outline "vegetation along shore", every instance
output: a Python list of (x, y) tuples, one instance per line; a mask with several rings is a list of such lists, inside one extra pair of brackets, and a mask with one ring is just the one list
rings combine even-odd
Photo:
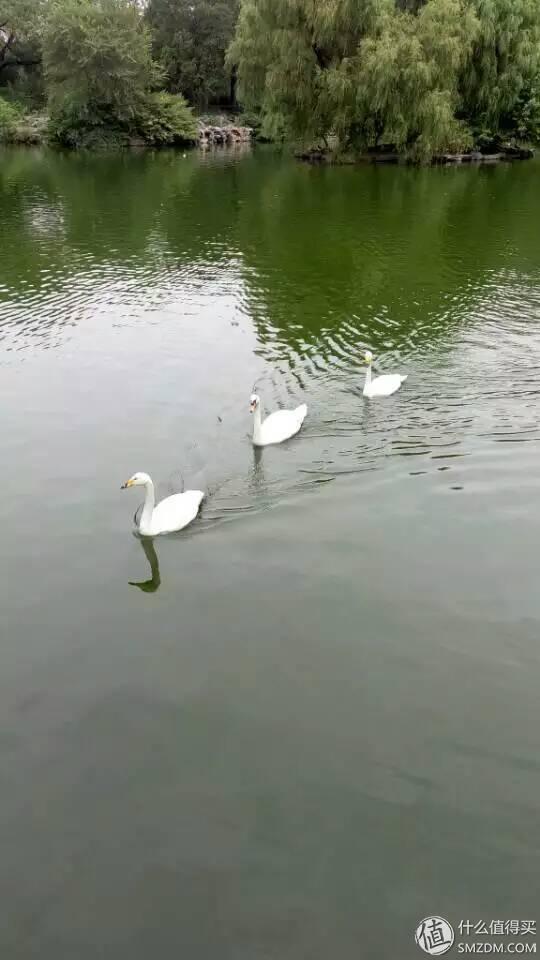
[[(154, 147), (243, 142), (254, 136), (292, 146), (298, 156), (317, 162), (355, 162), (360, 158), (388, 162), (457, 162), (525, 158), (540, 138), (540, 3), (529, 0), (320, 0), (146, 0), (0, 0), (0, 140), (28, 144), (46, 142), (69, 148), (104, 148), (143, 145)], [(217, 113), (226, 116), (220, 124), (207, 119)]]

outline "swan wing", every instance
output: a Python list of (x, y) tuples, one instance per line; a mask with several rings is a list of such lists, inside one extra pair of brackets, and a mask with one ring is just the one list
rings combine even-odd
[(293, 410), (279, 410), (269, 415), (263, 422), (261, 426), (261, 432), (263, 445), (281, 442), (296, 434), (299, 430), (307, 413), (307, 405), (303, 404)]
[(366, 395), (373, 397), (380, 396), (388, 396), (396, 392), (407, 378), (407, 375), (397, 375), (382, 375), (375, 378), (371, 383), (366, 391)]
[(197, 490), (191, 490), (165, 498), (155, 508), (152, 515), (152, 529), (154, 534), (178, 531), (186, 526), (194, 520), (198, 512), (204, 493)]

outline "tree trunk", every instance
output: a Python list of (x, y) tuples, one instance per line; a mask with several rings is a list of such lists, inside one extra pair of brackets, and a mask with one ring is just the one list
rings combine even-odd
[(237, 69), (236, 65), (233, 65), (231, 72), (230, 80), (229, 95), (230, 106), (232, 110), (236, 111), (238, 109), (238, 105), (236, 97), (237, 85)]

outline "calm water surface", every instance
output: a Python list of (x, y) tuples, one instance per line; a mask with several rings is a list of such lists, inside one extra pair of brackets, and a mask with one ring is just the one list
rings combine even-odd
[[(412, 934), (421, 918), (435, 913), (451, 920), (538, 919), (540, 881), (540, 164), (478, 169), (313, 169), (262, 150), (255, 155), (83, 157), (17, 150), (0, 154), (0, 407), (2, 419), (2, 577), (0, 583), (0, 956), (9, 960), (301, 960), (409, 960), (419, 955)], [(120, 483), (138, 469), (152, 473), (161, 495), (200, 483), (210, 492), (200, 518), (189, 532), (147, 543), (131, 532), (140, 491), (120, 492)], [(310, 413), (299, 438), (256, 454), (250, 443), (248, 401), (255, 381), (267, 408), (307, 401)], [(383, 370), (410, 374), (400, 394), (382, 402), (363, 401), (361, 352), (369, 345)]]

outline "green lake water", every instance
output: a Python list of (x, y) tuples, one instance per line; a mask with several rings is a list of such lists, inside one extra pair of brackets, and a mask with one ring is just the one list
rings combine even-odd
[[(2, 433), (0, 636), (0, 958), (9, 960), (414, 960), (414, 930), (422, 918), (436, 914), (449, 920), (540, 919), (540, 163), (470, 169), (312, 168), (263, 148), (254, 154), (78, 156), (20, 150), (0, 152), (0, 406)], [(120, 492), (120, 484), (138, 469), (151, 473), (161, 496), (192, 485), (209, 490), (201, 516), (189, 530), (151, 543), (132, 535), (141, 491)], [(308, 416), (300, 436), (282, 446), (253, 452), (248, 399), (255, 382), (267, 409), (308, 402)], [(380, 371), (408, 373), (406, 385), (392, 398), (366, 403), (361, 394), (365, 348), (374, 350)]]

